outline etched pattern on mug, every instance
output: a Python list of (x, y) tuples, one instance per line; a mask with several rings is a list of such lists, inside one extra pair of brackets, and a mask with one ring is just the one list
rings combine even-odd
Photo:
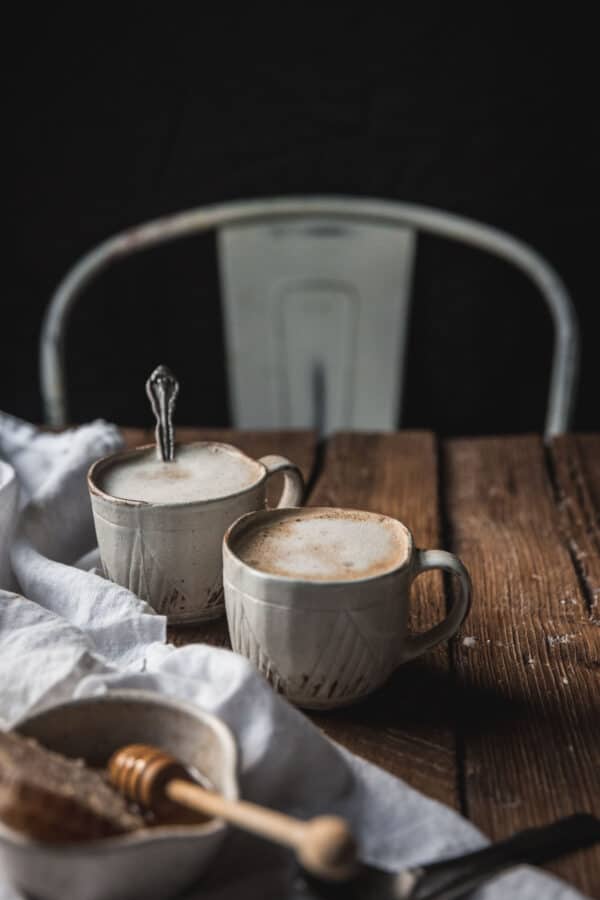
[[(111, 555), (106, 554), (102, 561), (104, 573), (107, 578), (124, 586), (149, 604), (151, 599), (157, 597), (162, 599), (155, 601), (155, 608), (158, 613), (164, 615), (171, 615), (184, 612), (189, 605), (189, 600), (179, 583), (176, 583), (164, 568), (144, 539), (143, 530), (132, 531), (132, 540), (115, 542), (114, 546), (119, 548), (120, 552)], [(211, 593), (213, 604), (222, 603), (222, 593), (221, 578)], [(106, 527), (114, 529), (118, 527), (111, 523), (106, 523)]]
[[(359, 611), (339, 610), (329, 617), (329, 627), (323, 629), (323, 641), (311, 658), (303, 649), (295, 652), (289, 642), (280, 642), (280, 658), (274, 659), (265, 652), (266, 636), (260, 635), (262, 618), (252, 619), (252, 599), (228, 583), (227, 588), (227, 615), (233, 650), (248, 658), (267, 678), (276, 690), (296, 702), (308, 701), (313, 706), (330, 706), (332, 701), (351, 702), (367, 694), (375, 684), (383, 683), (390, 673), (389, 654), (381, 653), (361, 621)], [(302, 626), (302, 611), (295, 612), (271, 607), (272, 628), (282, 634), (286, 628), (298, 634)], [(388, 632), (384, 644), (393, 644), (397, 639), (397, 633)], [(298, 671), (296, 658), (306, 663)]]

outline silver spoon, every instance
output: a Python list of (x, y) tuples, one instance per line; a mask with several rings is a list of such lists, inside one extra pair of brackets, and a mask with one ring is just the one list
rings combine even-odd
[(558, 820), (550, 825), (524, 830), (505, 840), (464, 855), (391, 873), (360, 863), (353, 877), (340, 882), (327, 882), (303, 872), (296, 878), (289, 900), (458, 900), (480, 885), (496, 877), (513, 866), (524, 864), (541, 865), (568, 853), (600, 843), (600, 819), (590, 814), (580, 813)]
[(158, 457), (162, 462), (173, 462), (175, 445), (174, 440), (173, 415), (176, 399), (179, 389), (179, 384), (176, 378), (166, 366), (160, 364), (151, 374), (146, 383), (146, 392), (156, 419), (155, 437)]

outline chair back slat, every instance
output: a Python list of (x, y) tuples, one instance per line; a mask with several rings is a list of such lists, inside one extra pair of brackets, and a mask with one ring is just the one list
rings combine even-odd
[(408, 227), (357, 223), (324, 218), (309, 218), (299, 221), (283, 221), (225, 226), (219, 230), (218, 244), (232, 418), (236, 427), (312, 427), (324, 434), (340, 429), (392, 430), (398, 423), (402, 394), (404, 361), (416, 234)]

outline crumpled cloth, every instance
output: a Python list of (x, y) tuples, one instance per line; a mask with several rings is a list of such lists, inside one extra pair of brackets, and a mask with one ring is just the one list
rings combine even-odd
[[(249, 662), (231, 652), (200, 644), (177, 649), (166, 643), (166, 622), (134, 594), (103, 579), (93, 564), (98, 561), (85, 473), (93, 460), (118, 448), (122, 442), (116, 427), (99, 421), (53, 436), (15, 418), (0, 413), (0, 457), (14, 466), (20, 481), (22, 507), (11, 551), (12, 564), (21, 594), (0, 588), (0, 727), (8, 728), (22, 715), (65, 700), (126, 687), (152, 690), (191, 701), (222, 718), (234, 732), (240, 753), (240, 780), (242, 796), (306, 818), (325, 811), (345, 815), (354, 829), (364, 861), (392, 870), (475, 848), (486, 841), (474, 826), (450, 809), (418, 793), (408, 785), (328, 741), (306, 717), (273, 692)], [(254, 900), (288, 897), (293, 863), (288, 853), (232, 828), (222, 850), (196, 888), (186, 895), (188, 900)], [(557, 878), (522, 866), (473, 893), (478, 900), (572, 900), (582, 896)], [(16, 900), (21, 897), (0, 873), (0, 900)]]

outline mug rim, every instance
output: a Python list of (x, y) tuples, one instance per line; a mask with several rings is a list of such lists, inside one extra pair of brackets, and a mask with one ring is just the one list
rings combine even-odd
[(106, 502), (119, 506), (138, 508), (183, 509), (219, 503), (243, 496), (259, 487), (267, 479), (268, 469), (264, 463), (251, 457), (239, 448), (226, 442), (206, 441), (177, 442), (174, 447), (211, 446), (217, 446), (235, 454), (247, 460), (262, 470), (260, 477), (249, 485), (236, 492), (221, 495), (216, 497), (179, 502), (156, 502), (123, 498), (106, 492), (98, 485), (96, 480), (101, 471), (120, 459), (141, 455), (151, 449), (156, 449), (156, 444), (145, 444), (137, 447), (118, 450), (97, 459), (89, 468), (87, 474), (87, 484), (90, 495), (99, 497)]
[[(270, 584), (281, 583), (287, 585), (297, 585), (308, 589), (312, 588), (319, 591), (331, 588), (348, 590), (356, 585), (368, 584), (394, 577), (408, 567), (414, 555), (415, 546), (412, 532), (402, 521), (392, 516), (372, 511), (346, 507), (315, 506), (315, 507), (295, 507), (254, 510), (240, 516), (226, 531), (223, 538), (223, 552), (230, 557), (233, 562), (240, 567), (247, 577), (254, 578), (260, 584)], [(397, 565), (383, 572), (356, 578), (321, 580), (264, 571), (247, 563), (236, 553), (231, 544), (237, 529), (250, 519), (262, 517), (267, 518), (279, 514), (305, 514), (310, 512), (345, 513), (357, 513), (391, 521), (402, 529), (407, 539), (407, 551), (404, 559)], [(268, 602), (276, 602), (271, 598)]]

